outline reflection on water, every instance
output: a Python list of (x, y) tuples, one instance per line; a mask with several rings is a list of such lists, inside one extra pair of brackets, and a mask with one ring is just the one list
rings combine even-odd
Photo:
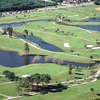
[(30, 58), (27, 54), (25, 57), (24, 55), (24, 59), (25, 65), (31, 64), (30, 63)]
[[(33, 58), (37, 55), (22, 56), (19, 56), (18, 53), (14, 52), (4, 51), (0, 50), (0, 65), (2, 65), (8, 67), (18, 67), (30, 64), (32, 64), (32, 62)], [(66, 61), (65, 60), (63, 65), (69, 65), (70, 64), (74, 66), (84, 66), (82, 67), (93, 66), (99, 64), (98, 62), (96, 63), (81, 63)], [(45, 63), (45, 56), (43, 55), (41, 55), (41, 60), (36, 63)]]

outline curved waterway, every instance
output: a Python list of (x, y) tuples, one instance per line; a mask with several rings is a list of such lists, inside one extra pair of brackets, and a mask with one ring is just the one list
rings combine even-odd
[[(38, 22), (42, 21), (40, 22), (52, 22), (52, 20), (50, 19), (43, 19), (45, 20), (40, 20), (28, 21), (20, 22), (8, 24), (1, 24), (0, 27), (9, 27), (7, 26), (14, 27), (19, 27), (28, 23)], [(77, 25), (76, 27), (84, 28), (85, 29), (89, 30), (100, 31), (100, 25), (92, 26), (94, 25)], [(84, 20), (87, 22), (100, 22), (100, 18), (91, 18), (93, 19)]]
[(100, 18), (90, 18), (92, 19), (84, 20), (87, 22), (100, 22)]
[(77, 25), (79, 26), (76, 26), (84, 29), (96, 31), (100, 31), (100, 26), (87, 25)]
[(38, 37), (34, 36), (24, 35), (26, 36), (17, 36), (20, 38), (26, 39), (32, 42), (37, 44), (42, 48), (46, 50), (57, 52), (63, 52), (63, 50), (58, 47), (55, 46), (44, 41)]
[[(100, 31), (100, 25), (78, 25), (77, 27), (83, 28), (89, 30)], [(100, 22), (100, 18), (90, 18), (92, 19), (85, 20), (85, 22)]]
[(40, 20), (28, 21), (19, 22), (6, 24), (1, 24), (0, 27), (10, 27), (8, 26), (13, 27), (19, 27), (28, 23), (39, 22), (51, 22), (53, 20), (47, 19), (43, 19), (45, 20)]
[[(35, 55), (21, 56), (17, 54), (19, 53), (13, 52), (0, 50), (0, 65), (4, 65), (3, 66), (14, 68), (12, 67), (20, 67), (25, 65), (32, 64), (32, 62), (33, 58), (37, 55)], [(71, 64), (71, 65), (79, 67), (80, 66), (86, 67), (90, 66), (94, 66), (100, 63), (81, 63), (66, 61), (65, 60), (63, 65), (66, 65)], [(41, 55), (41, 60), (36, 63), (45, 63), (45, 56), (43, 55)]]

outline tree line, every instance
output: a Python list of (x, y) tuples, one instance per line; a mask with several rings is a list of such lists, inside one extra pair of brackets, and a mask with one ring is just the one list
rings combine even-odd
[[(21, 0), (0, 0), (0, 12), (9, 11), (13, 11), (22, 10), (26, 10), (31, 9), (44, 7), (45, 5), (45, 3), (43, 1), (39, 0), (36, 1), (36, 2)], [(47, 1), (46, 6), (52, 5), (50, 6), (55, 5), (55, 2), (48, 2)]]

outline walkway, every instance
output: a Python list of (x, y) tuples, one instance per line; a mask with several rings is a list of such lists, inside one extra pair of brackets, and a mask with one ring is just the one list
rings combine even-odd
[[(81, 84), (74, 84), (67, 87), (71, 87), (81, 85), (90, 83), (95, 82), (97, 81), (97, 77), (98, 77), (100, 73), (100, 69), (94, 74), (96, 75), (88, 77), (88, 79), (94, 77), (94, 79), (92, 81), (80, 83)], [(23, 96), (16, 96), (14, 97), (3, 94), (0, 94), (1, 95), (5, 97), (6, 97), (8, 98), (3, 100), (9, 100), (22, 97)], [(68, 83), (78, 81), (78, 80), (71, 80), (73, 81), (69, 81), (61, 82), (62, 83)], [(49, 85), (59, 84), (57, 83), (52, 83), (50, 84)], [(33, 95), (36, 95), (41, 93), (33, 93)], [(81, 81), (86, 79), (79, 79), (80, 82)], [(47, 85), (48, 85), (49, 84), (47, 84)]]
[[(27, 42), (28, 44), (34, 48), (38, 49), (39, 50), (51, 53), (64, 55), (72, 56), (82, 58), (92, 60), (90, 59), (92, 58), (85, 57), (83, 56), (73, 55), (60, 52), (55, 52), (42, 49), (33, 44), (24, 40), (25, 39), (19, 39), (23, 42), (26, 43)], [(100, 58), (98, 59), (92, 59), (93, 60), (100, 60)]]

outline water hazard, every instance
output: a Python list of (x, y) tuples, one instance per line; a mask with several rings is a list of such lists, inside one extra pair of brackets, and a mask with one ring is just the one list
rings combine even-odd
[[(19, 54), (15, 52), (5, 51), (0, 50), (0, 65), (2, 65), (8, 67), (13, 67), (11, 68), (16, 67), (20, 67), (25, 65), (32, 64), (32, 62), (33, 58), (37, 55), (22, 56), (18, 55)], [(98, 64), (100, 63), (80, 63), (74, 62), (64, 61), (63, 65), (67, 65), (70, 64), (74, 66), (84, 66), (82, 67), (93, 66)], [(44, 55), (40, 55), (41, 57), (40, 61), (36, 62), (39, 63), (45, 63), (45, 56)]]

